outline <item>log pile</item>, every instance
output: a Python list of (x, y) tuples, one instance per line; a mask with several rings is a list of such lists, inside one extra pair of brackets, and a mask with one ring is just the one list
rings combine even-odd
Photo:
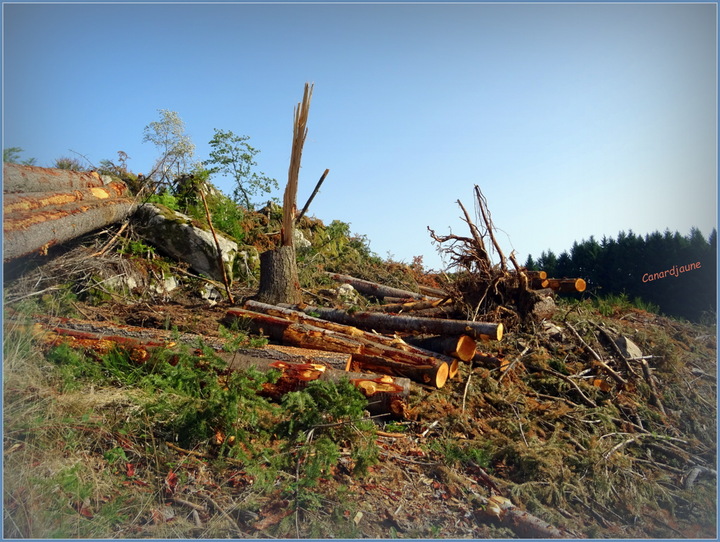
[(132, 213), (135, 204), (127, 197), (128, 189), (125, 184), (94, 172), (81, 172), (5, 163), (3, 167), (3, 200), (4, 221), (3, 225), (4, 241), (3, 260), (7, 262), (34, 253), (46, 254), (49, 248), (110, 224), (121, 221)]

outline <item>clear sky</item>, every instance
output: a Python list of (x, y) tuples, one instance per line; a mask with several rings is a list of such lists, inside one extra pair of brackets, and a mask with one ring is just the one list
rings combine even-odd
[[(304, 82), (314, 83), (297, 205), (302, 207), (325, 168), (331, 170), (309, 213), (328, 223), (335, 219), (349, 223), (353, 233), (367, 236), (374, 253), (408, 263), (419, 254), (430, 269), (444, 267), (426, 229), (467, 236), (457, 199), (473, 213), (475, 184), (485, 194), (506, 255), (514, 248), (521, 263), (549, 248), (558, 254), (590, 235), (616, 237), (620, 230), (642, 234), (669, 229), (687, 235), (694, 225), (707, 237), (717, 221), (717, 5), (645, 3), (301, 4), (59, 4), (3, 3), (3, 147), (20, 147), (41, 166), (50, 166), (58, 157), (84, 155), (94, 163), (127, 152), (129, 170), (148, 173), (159, 153), (151, 143), (142, 143), (144, 126), (159, 119), (158, 109), (177, 111), (197, 148), (196, 159), (207, 160), (214, 127), (247, 136), (257, 150), (258, 171), (277, 179), (281, 189), (271, 195), (281, 198), (289, 164), (294, 106), (301, 100)], [(233, 183), (217, 176), (213, 182), (230, 195)]]

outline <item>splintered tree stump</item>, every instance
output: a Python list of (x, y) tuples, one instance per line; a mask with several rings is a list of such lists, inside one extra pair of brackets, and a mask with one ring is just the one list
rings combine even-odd
[(260, 266), (261, 272), (259, 290), (257, 296), (258, 301), (275, 305), (279, 303), (297, 304), (301, 302), (301, 292), (299, 282), (296, 259), (295, 248), (291, 246), (282, 246), (265, 252), (260, 255)]

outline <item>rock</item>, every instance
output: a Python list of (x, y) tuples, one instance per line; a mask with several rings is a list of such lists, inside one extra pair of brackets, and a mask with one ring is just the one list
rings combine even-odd
[(343, 304), (349, 306), (356, 305), (360, 303), (360, 299), (358, 293), (352, 285), (348, 284), (342, 284), (337, 287), (336, 292), (337, 299)]
[(308, 248), (312, 246), (310, 241), (306, 239), (306, 238), (302, 232), (296, 228), (293, 231), (293, 239), (294, 245), (297, 249)]
[(260, 268), (260, 260), (259, 253), (256, 247), (248, 245), (240, 247), (235, 259), (235, 266), (238, 279), (247, 280), (255, 276), (256, 272), (258, 272)]
[(615, 340), (615, 342), (625, 358), (639, 358), (643, 357), (643, 353), (637, 345), (625, 336), (621, 336)]
[[(206, 230), (186, 215), (172, 210), (161, 204), (145, 204), (140, 206), (133, 217), (137, 233), (167, 255), (189, 264), (194, 271), (215, 280), (223, 281), (223, 273), (218, 261), (215, 241), (211, 232)], [(238, 251), (238, 244), (216, 231), (221, 250), (222, 259), (229, 280), (232, 280), (232, 265)]]
[(533, 316), (538, 320), (549, 318), (555, 313), (557, 307), (553, 297), (549, 296), (538, 296), (538, 297), (533, 306), (532, 311)]
[(210, 284), (204, 284), (200, 290), (200, 296), (208, 302), (212, 306), (216, 305), (218, 301), (222, 299), (223, 295), (214, 285)]

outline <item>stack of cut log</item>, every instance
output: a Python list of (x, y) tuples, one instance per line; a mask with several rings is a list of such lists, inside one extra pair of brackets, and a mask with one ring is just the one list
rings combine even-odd
[(4, 250), (3, 257), (5, 262), (37, 252), (45, 255), (51, 246), (67, 241), (89, 232), (122, 220), (132, 212), (135, 204), (126, 197), (128, 190), (125, 184), (100, 175), (96, 172), (81, 172), (5, 163), (3, 169)]
[[(352, 373), (384, 375), (386, 384), (397, 383), (397, 379), (408, 379), (421, 384), (441, 388), (457, 374), (460, 362), (471, 363), (476, 355), (477, 341), (502, 340), (503, 324), (402, 314), (397, 314), (395, 310), (406, 313), (442, 307), (448, 303), (448, 298), (430, 296), (392, 288), (347, 276), (334, 274), (333, 279), (351, 284), (361, 293), (391, 302), (378, 310), (354, 311), (304, 305), (271, 305), (252, 300), (245, 301), (244, 306), (228, 310), (225, 316), (225, 324), (241, 323), (253, 332), (265, 335), (271, 340), (280, 344), (349, 355), (343, 365), (333, 367)], [(369, 398), (375, 393), (376, 388), (360, 386)], [(397, 403), (392, 411), (397, 414), (399, 409)]]

